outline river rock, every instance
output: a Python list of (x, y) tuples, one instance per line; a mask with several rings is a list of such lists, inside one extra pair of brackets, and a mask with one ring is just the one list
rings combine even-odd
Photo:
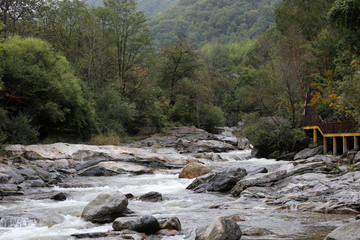
[(354, 158), (355, 163), (356, 162), (360, 162), (360, 151), (358, 152), (357, 153)]
[(317, 146), (319, 147), (311, 148), (307, 148), (299, 152), (295, 155), (294, 160), (303, 159), (304, 159), (315, 156), (322, 153), (323, 151), (323, 146)]
[(112, 224), (113, 229), (116, 231), (121, 231), (125, 229), (129, 229), (132, 223), (138, 219), (136, 218), (125, 218), (121, 217), (116, 219), (115, 219), (113, 223)]
[(160, 229), (157, 233), (156, 231), (156, 235), (169, 236), (177, 236), (181, 234), (176, 230), (174, 229)]
[(195, 153), (208, 152), (215, 152), (215, 153), (231, 151), (231, 150), (235, 150), (235, 147), (232, 145), (224, 142), (213, 140), (201, 140), (196, 142), (189, 144), (191, 145), (186, 148), (185, 152)]
[(242, 234), (241, 230), (239, 226), (234, 220), (225, 218), (223, 219), (219, 219), (211, 223), (200, 236), (197, 240), (238, 240), (241, 238)]
[(97, 240), (104, 239), (116, 239), (120, 240), (127, 239), (140, 240), (144, 240), (148, 237), (146, 236), (148, 235), (129, 230), (126, 230), (122, 231), (116, 231), (102, 232), (86, 233), (72, 234), (71, 236), (76, 238), (79, 239), (99, 239)]
[(238, 146), (237, 144), (238, 149), (243, 150), (248, 150), (252, 148), (252, 146), (250, 142), (247, 138), (242, 138), (238, 140)]
[(59, 192), (61, 193), (58, 193), (51, 197), (52, 200), (59, 201), (65, 201), (67, 198), (67, 194), (63, 192)]
[(152, 191), (152, 192), (147, 193), (139, 197), (138, 199), (145, 202), (161, 202), (162, 200), (162, 195), (161, 193)]
[(91, 167), (79, 172), (78, 174), (81, 176), (114, 176), (120, 173), (113, 171), (102, 166), (93, 166), (95, 167)]
[(357, 220), (357, 221), (350, 223), (345, 224), (337, 228), (328, 235), (327, 236), (325, 239), (326, 240), (359, 240), (360, 238), (360, 220)]
[(160, 229), (174, 229), (178, 231), (181, 231), (182, 229), (180, 221), (177, 217), (173, 217), (171, 218), (163, 219), (159, 221)]
[(87, 205), (85, 207), (81, 215), (82, 218), (86, 221), (90, 221), (96, 223), (106, 223), (113, 222), (116, 218), (121, 216), (122, 213), (126, 208), (128, 204), (128, 200), (125, 195), (115, 190), (114, 192), (106, 194), (101, 194), (99, 195)]
[(130, 225), (129, 229), (138, 232), (148, 234), (152, 234), (157, 232), (160, 228), (158, 220), (154, 217), (149, 215), (145, 215), (140, 218), (141, 219), (136, 220)]
[(200, 163), (192, 162), (185, 166), (179, 175), (179, 178), (188, 178), (190, 179), (195, 178), (208, 173), (211, 172), (211, 169), (205, 165)]
[(242, 235), (245, 236), (262, 236), (271, 235), (275, 235), (275, 233), (269, 230), (263, 228), (251, 227), (247, 227), (243, 228), (242, 226)]
[(220, 192), (227, 192), (231, 190), (236, 184), (239, 181), (244, 178), (247, 174), (246, 170), (242, 168), (238, 168), (234, 169), (230, 169), (222, 172), (216, 172), (207, 174), (196, 179), (187, 187), (187, 189), (191, 189), (197, 192), (209, 191)]

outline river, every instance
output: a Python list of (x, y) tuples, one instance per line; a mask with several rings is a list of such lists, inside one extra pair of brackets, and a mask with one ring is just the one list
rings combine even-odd
[[(0, 240), (9, 240), (52, 239), (56, 240), (73, 239), (70, 234), (94, 232), (104, 232), (112, 229), (111, 224), (97, 225), (82, 221), (80, 215), (84, 207), (99, 194), (106, 193), (115, 189), (125, 193), (131, 193), (136, 196), (152, 191), (160, 192), (163, 196), (163, 201), (154, 203), (135, 200), (130, 200), (128, 207), (138, 215), (151, 214), (158, 218), (177, 216), (180, 220), (183, 228), (182, 235), (173, 237), (162, 237), (166, 240), (195, 239), (195, 230), (208, 224), (218, 217), (237, 214), (242, 219), (239, 223), (242, 229), (249, 227), (265, 228), (275, 233), (267, 236), (243, 236), (242, 239), (274, 239), (321, 240), (334, 228), (341, 225), (349, 216), (312, 213), (286, 209), (281, 209), (277, 206), (270, 206), (260, 200), (247, 201), (236, 198), (228, 194), (212, 193), (195, 193), (185, 188), (193, 181), (188, 179), (178, 179), (179, 170), (173, 170), (162, 174), (146, 175), (121, 175), (110, 177), (78, 177), (66, 179), (65, 183), (81, 185), (85, 187), (69, 188), (56, 187), (52, 189), (39, 189), (35, 192), (20, 199), (0, 202), (0, 211), (3, 215), (9, 213), (13, 217), (3, 218), (0, 222)], [(272, 160), (258, 159), (248, 159), (249, 151), (237, 151), (223, 154), (221, 156), (229, 161), (223, 162), (206, 161), (207, 165), (214, 170), (218, 170), (237, 167), (242, 167), (249, 171), (261, 167), (272, 169), (280, 167), (283, 163)], [(49, 196), (53, 192), (61, 192), (68, 193), (68, 199), (60, 203), (41, 196)]]

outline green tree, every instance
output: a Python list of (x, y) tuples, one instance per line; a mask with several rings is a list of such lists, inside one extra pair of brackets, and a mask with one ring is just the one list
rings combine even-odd
[(176, 89), (181, 80), (192, 77), (194, 73), (194, 71), (198, 65), (194, 49), (190, 45), (185, 38), (181, 38), (172, 45), (166, 47), (162, 50), (161, 71), (160, 69), (161, 76), (160, 85), (168, 92), (168, 96), (170, 100), (170, 104), (172, 107), (175, 103)]
[(49, 44), (41, 40), (33, 38), (29, 38), (11, 37), (5, 43), (5, 47), (2, 52), (0, 61), (3, 68), (3, 75), (2, 80), (4, 83), (2, 91), (0, 93), (0, 105), (7, 111), (7, 115), (11, 118), (24, 115), (32, 119), (33, 126), (39, 126), (39, 131), (42, 137), (49, 135), (65, 133), (72, 134), (79, 137), (88, 137), (94, 127), (93, 111), (88, 103), (83, 97), (81, 86), (81, 81), (75, 77), (69, 63), (66, 58), (52, 49)]
[(117, 72), (117, 78), (120, 83), (120, 91), (123, 95), (127, 94), (130, 86), (137, 86), (138, 81), (127, 74), (134, 71), (141, 55), (150, 45), (149, 29), (146, 26), (146, 18), (142, 12), (138, 12), (135, 1), (131, 0), (105, 0), (104, 4), (108, 14), (108, 26), (110, 30), (114, 32), (114, 40), (116, 48)]

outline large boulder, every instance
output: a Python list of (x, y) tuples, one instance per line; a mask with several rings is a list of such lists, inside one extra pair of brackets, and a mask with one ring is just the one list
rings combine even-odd
[(359, 240), (360, 238), (360, 220), (358, 220), (356, 221), (351, 223), (345, 224), (337, 228), (328, 235), (327, 236), (325, 239), (326, 240), (345, 240), (343, 239), (350, 240)]
[(322, 153), (323, 151), (323, 146), (317, 146), (319, 147), (311, 148), (307, 148), (299, 152), (295, 155), (294, 160), (305, 159), (315, 156)]
[(205, 175), (198, 178), (193, 181), (187, 188), (187, 189), (191, 189), (197, 192), (211, 191), (216, 192), (227, 192), (231, 190), (236, 184), (236, 183), (242, 179), (247, 175), (247, 171), (245, 169), (241, 168), (234, 168), (236, 169), (231, 169), (221, 172), (216, 172)]
[(116, 191), (106, 194), (101, 194), (99, 195), (87, 205), (85, 207), (81, 215), (84, 220), (96, 223), (108, 223), (113, 222), (116, 218), (121, 216), (123, 212), (126, 208), (128, 204), (128, 200), (126, 196), (118, 191)]
[(232, 219), (226, 218), (222, 218), (224, 219), (219, 219), (211, 223), (205, 230), (197, 239), (198, 240), (238, 240), (241, 238), (242, 234), (241, 230), (238, 224)]
[(158, 221), (155, 217), (148, 215), (144, 215), (139, 219), (133, 222), (132, 223), (129, 228), (131, 230), (142, 233), (149, 234), (153, 234), (160, 230), (160, 226)]
[(198, 177), (206, 174), (212, 171), (211, 170), (209, 167), (206, 166), (206, 165), (194, 162), (191, 162), (185, 166), (179, 175), (179, 178), (188, 178), (190, 179)]

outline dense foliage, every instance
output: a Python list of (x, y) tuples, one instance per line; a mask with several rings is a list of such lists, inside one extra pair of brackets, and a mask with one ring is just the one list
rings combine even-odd
[[(179, 0), (177, 5), (153, 17), (148, 26), (146, 19), (134, 0), (105, 0), (101, 6), (89, 7), (85, 0), (37, 1), (0, 1), (0, 18), (2, 22), (0, 53), (0, 142), (32, 142), (38, 139), (65, 137), (74, 140), (93, 136), (93, 142), (119, 141), (118, 136), (152, 133), (172, 124), (193, 125), (215, 132), (216, 126), (235, 125), (240, 121), (247, 122), (243, 133), (269, 152), (288, 153), (304, 143), (300, 133), (305, 96), (311, 90), (312, 104), (316, 106), (323, 119), (360, 119), (360, 41), (359, 2), (352, 0), (332, 0), (306, 1), (295, 0), (273, 1), (268, 0), (248, 1)], [(258, 119), (268, 119), (268, 117), (279, 119), (286, 124), (280, 127)]]
[(186, 36), (190, 42), (197, 46), (202, 46), (210, 40), (217, 38), (228, 40), (248, 38), (252, 38), (262, 32), (266, 31), (273, 23), (273, 10), (280, 0), (258, 0), (254, 1), (242, 0), (232, 1), (234, 0), (219, 0), (215, 1), (211, 0), (198, 1), (194, 0), (179, 0), (177, 5), (152, 18), (149, 23), (154, 41), (156, 45), (170, 44), (174, 39)]
[[(165, 10), (175, 5), (179, 0), (135, 0), (138, 5), (138, 9), (139, 11), (143, 11), (147, 17), (150, 17), (164, 11)], [(87, 3), (91, 6), (97, 7), (99, 6), (103, 6), (103, 0), (87, 0)]]

